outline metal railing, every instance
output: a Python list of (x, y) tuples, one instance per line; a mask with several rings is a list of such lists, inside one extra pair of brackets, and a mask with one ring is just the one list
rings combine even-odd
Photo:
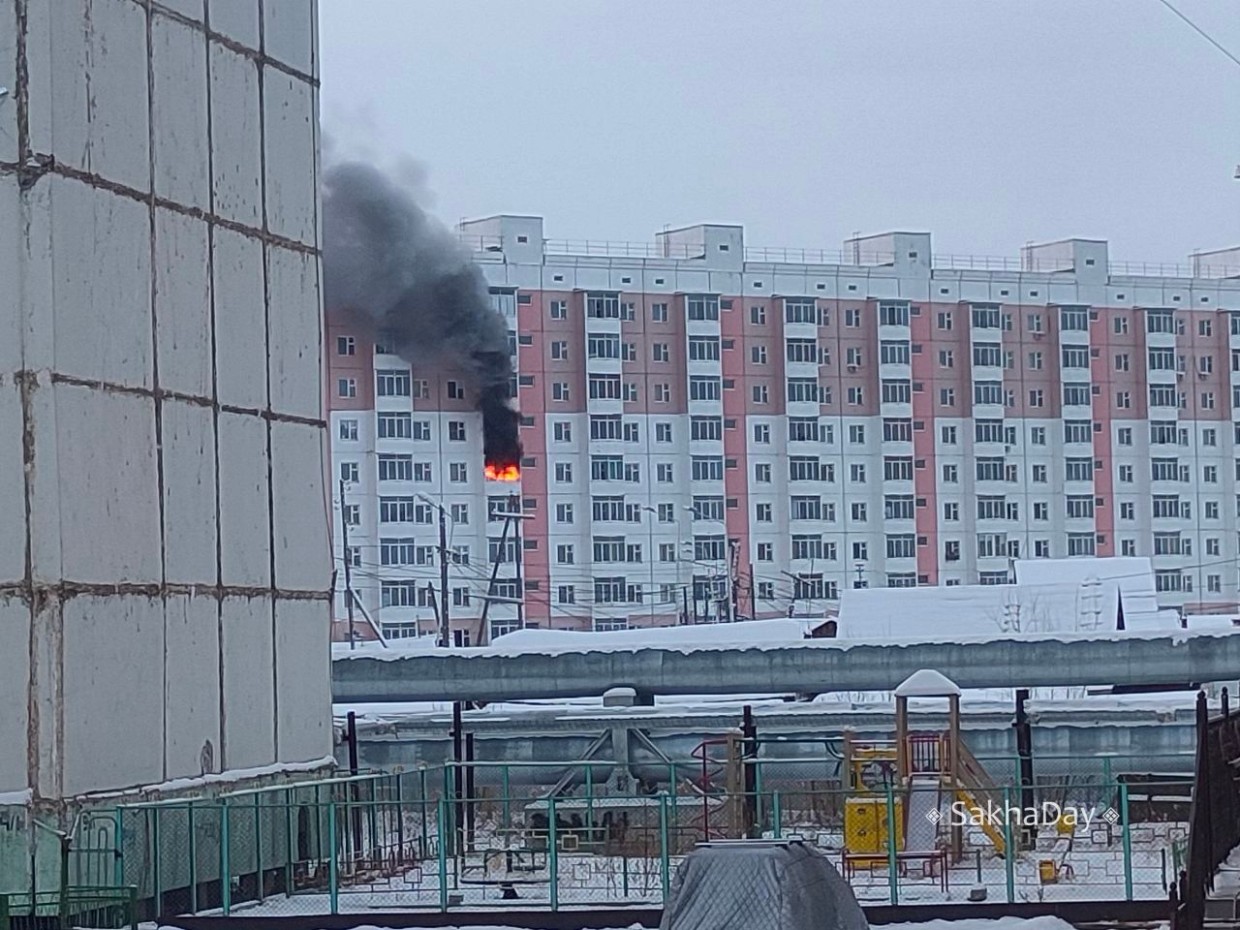
[[(800, 840), (823, 851), (848, 879), (864, 904), (947, 900), (962, 887), (984, 887), (990, 900), (1017, 902), (1044, 899), (1165, 899), (1183, 853), (1187, 816), (1176, 804), (1137, 804), (1131, 797), (1155, 797), (1168, 788), (1086, 777), (1040, 782), (1027, 794), (1012, 785), (990, 790), (997, 809), (1029, 804), (1041, 811), (1088, 810), (1090, 817), (1066, 830), (1050, 816), (1031, 839), (1012, 818), (999, 826), (1005, 841), (973, 823), (951, 823), (953, 797), (945, 788), (938, 804), (921, 811), (911, 793), (890, 783), (865, 790), (845, 789), (828, 769), (818, 778), (792, 772), (775, 760), (758, 760), (750, 794), (698, 757), (653, 767), (647, 780), (632, 780), (607, 760), (554, 765), (562, 775), (548, 787), (549, 767), (471, 763), (199, 799), (124, 806), (114, 813), (115, 882), (132, 887), (140, 920), (189, 913), (233, 915), (335, 914), (382, 908), (448, 910), (516, 899), (549, 910), (587, 904), (658, 906), (683, 858), (701, 841), (744, 836)], [(998, 855), (1000, 845), (1016, 854)]]
[[(688, 260), (705, 258), (705, 245), (677, 242), (646, 242), (586, 239), (543, 239), (543, 253), (563, 259), (584, 258), (615, 258)], [(748, 246), (742, 251), (745, 262), (861, 268), (892, 266), (898, 257), (894, 252), (878, 250), (860, 245), (835, 250), (789, 247)], [(938, 270), (969, 270), (1037, 274), (1071, 274), (1074, 270), (1070, 256), (1047, 258), (1025, 253), (1015, 256), (1002, 256), (946, 252), (932, 254), (931, 268)], [(1195, 257), (1186, 263), (1169, 262), (1109, 261), (1106, 270), (1112, 276), (1214, 279), (1240, 278), (1240, 262), (1213, 262)], [(462, 244), (479, 254), (502, 253), (506, 244), (503, 237), (458, 234)]]
[(16, 930), (23, 927), (88, 927), (104, 930), (137, 929), (136, 889), (132, 888), (70, 886), (54, 892), (0, 894), (0, 930)]
[(1240, 711), (1230, 710), (1227, 690), (1223, 689), (1220, 716), (1210, 719), (1205, 693), (1199, 691), (1197, 705), (1197, 727), (1198, 745), (1189, 832), (1182, 869), (1171, 892), (1173, 907), (1171, 930), (1201, 930), (1205, 917), (1205, 903), (1208, 892), (1213, 891), (1216, 872), (1240, 843), (1240, 793), (1236, 781), (1236, 770), (1240, 765)]

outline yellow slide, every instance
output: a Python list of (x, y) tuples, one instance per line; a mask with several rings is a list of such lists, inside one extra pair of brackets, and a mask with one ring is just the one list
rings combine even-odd
[[(981, 817), (978, 825), (991, 842), (1000, 858), (1004, 856), (1006, 847), (1003, 831), (985, 817)], [(970, 810), (978, 810), (985, 811), (986, 807), (977, 801), (967, 788), (957, 787), (955, 791), (956, 800)]]

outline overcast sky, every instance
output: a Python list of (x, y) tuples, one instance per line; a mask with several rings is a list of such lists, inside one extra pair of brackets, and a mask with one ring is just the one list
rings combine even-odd
[[(543, 215), (547, 237), (649, 241), (657, 229), (702, 221), (743, 223), (748, 245), (835, 248), (854, 231), (930, 230), (936, 251), (1013, 256), (1025, 241), (1081, 236), (1110, 239), (1112, 259), (1180, 261), (1192, 250), (1240, 243), (1240, 69), (1157, 0), (500, 0), (320, 0), (323, 125), (347, 148), (369, 147), (379, 158), (412, 157), (424, 165), (434, 211), (447, 221), (505, 212)], [(1240, 4), (1235, 0), (1173, 0), (1178, 8), (1240, 57)]]

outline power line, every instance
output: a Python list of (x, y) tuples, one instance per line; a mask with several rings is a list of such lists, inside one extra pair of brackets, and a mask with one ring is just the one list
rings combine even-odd
[(1203, 29), (1191, 20), (1168, 0), (1158, 0), (1167, 8), (1206, 40), (1235, 64), (1240, 66), (1240, 59), (1221, 44)]

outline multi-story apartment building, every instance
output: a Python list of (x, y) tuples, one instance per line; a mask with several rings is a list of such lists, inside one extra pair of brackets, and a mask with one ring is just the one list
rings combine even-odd
[(462, 226), (512, 332), (525, 454), (519, 486), (484, 481), (478, 416), (461, 379), (411, 370), (350, 321), (330, 326), (333, 468), (345, 483), (353, 582), (363, 604), (391, 636), (432, 631), (439, 579), (438, 508), (450, 518), (450, 612), (457, 635), (475, 643), (521, 625), (602, 629), (706, 618), (820, 612), (847, 586), (1005, 583), (1014, 558), (1151, 555), (1166, 604), (1236, 604), (1240, 570), (1240, 249), (1194, 255), (1190, 269), (1110, 264), (1106, 242), (1076, 239), (1024, 248), (1019, 260), (932, 258), (929, 233), (900, 233), (850, 240), (841, 254), (745, 249), (742, 227), (706, 224), (662, 233), (648, 246), (546, 241), (538, 217), (502, 216)]

